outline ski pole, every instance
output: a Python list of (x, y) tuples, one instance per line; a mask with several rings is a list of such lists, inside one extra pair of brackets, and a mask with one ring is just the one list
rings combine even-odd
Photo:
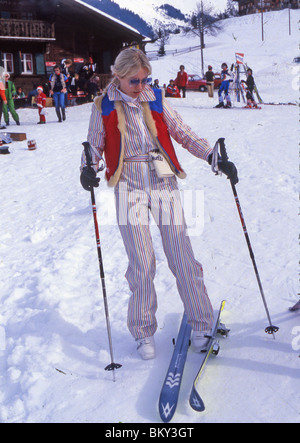
[[(105, 281), (105, 277), (103, 263), (98, 223), (97, 216), (97, 212), (95, 196), (93, 187), (91, 187), (91, 197), (93, 217), (94, 221), (95, 233), (97, 248), (99, 265), (100, 277), (102, 285), (103, 298), (105, 310), (105, 314), (106, 320), (107, 330), (109, 345), (111, 359), (111, 363), (104, 369), (108, 371), (113, 371), (113, 381), (116, 381), (115, 376), (115, 369), (119, 369), (122, 365), (114, 362), (113, 350), (111, 330), (107, 297)], [(92, 166), (92, 160), (90, 152), (90, 146), (88, 142), (83, 143), (87, 166)]]
[[(248, 234), (244, 217), (242, 211), (240, 203), (236, 189), (235, 184), (230, 180), (231, 185), (235, 200), (238, 211), (243, 229), (250, 256), (252, 261), (256, 277), (261, 295), (266, 312), (269, 322), (269, 326), (265, 328), (265, 332), (269, 334), (273, 334), (273, 338), (275, 339), (275, 333), (279, 331), (279, 327), (272, 325), (272, 323), (268, 307), (264, 293), (261, 281), (255, 259), (254, 253), (251, 244), (250, 239)], [(223, 162), (228, 162), (228, 156), (226, 151), (225, 142), (225, 138), (220, 138), (217, 143), (220, 147), (221, 158)]]

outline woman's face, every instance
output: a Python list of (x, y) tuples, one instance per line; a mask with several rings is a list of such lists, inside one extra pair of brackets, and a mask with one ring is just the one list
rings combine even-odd
[(118, 76), (117, 77), (120, 82), (120, 87), (119, 89), (124, 93), (130, 97), (136, 99), (142, 91), (147, 84), (147, 82), (149, 74), (147, 69), (145, 68), (141, 68), (136, 75), (124, 77), (122, 78)]

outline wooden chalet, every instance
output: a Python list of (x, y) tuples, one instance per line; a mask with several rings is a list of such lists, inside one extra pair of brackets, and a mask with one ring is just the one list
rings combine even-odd
[(47, 83), (54, 64), (59, 63), (64, 59), (71, 59), (73, 63), (71, 70), (76, 71), (92, 56), (94, 61), (97, 65), (97, 71), (100, 75), (102, 88), (110, 76), (110, 66), (122, 47), (133, 45), (143, 46), (144, 36), (128, 25), (92, 7), (80, 0), (0, 0), (0, 65), (9, 73), (16, 86), (21, 86), (27, 94), (34, 85)]
[(295, 9), (299, 9), (299, 0), (232, 0), (238, 2), (239, 10), (239, 15), (246, 15), (261, 12), (263, 9), (263, 12), (270, 11), (278, 10), (290, 7), (290, 8)]

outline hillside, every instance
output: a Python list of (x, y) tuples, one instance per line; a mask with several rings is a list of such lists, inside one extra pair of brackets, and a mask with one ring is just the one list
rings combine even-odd
[[(183, 4), (177, 0), (171, 2), (160, 0), (132, 0), (129, 2), (126, 0), (83, 0), (88, 4), (99, 9), (115, 18), (124, 22), (135, 28), (144, 35), (151, 38), (154, 36), (152, 28), (167, 26), (171, 28), (185, 25), (186, 16), (195, 10), (197, 2), (193, 0), (189, 0)], [(212, 7), (212, 12), (215, 13), (225, 10), (227, 0), (218, 0), (215, 2), (206, 2), (205, 5)], [(142, 10), (142, 14), (139, 12)]]
[[(183, 1), (181, 0), (131, 0), (129, 3), (128, 0), (114, 0), (122, 7), (127, 8), (135, 12), (142, 8), (143, 12), (143, 17), (146, 17), (148, 21), (153, 21), (156, 17), (156, 12), (159, 7), (164, 4), (170, 4), (174, 7), (180, 10), (185, 14), (188, 14), (195, 9), (196, 3), (200, 3), (200, 1), (190, 0)], [(227, 0), (205, 0), (205, 5), (213, 8), (215, 12), (219, 12), (225, 10), (226, 6)]]
[[(235, 52), (245, 53), (245, 61), (253, 70), (259, 91), (263, 96), (264, 101), (294, 101), (299, 99), (297, 81), (299, 77), (299, 67), (293, 63), (293, 58), (299, 55), (299, 38), (298, 23), (300, 16), (300, 10), (291, 10), (291, 24), (292, 34), (289, 36), (288, 17), (288, 10), (264, 14), (264, 41), (262, 41), (261, 26), (261, 18), (259, 14), (241, 17), (232, 18), (222, 21), (223, 30), (216, 36), (205, 36), (205, 45), (204, 55), (205, 71), (210, 63), (216, 72), (220, 71), (221, 63), (225, 61), (229, 66), (235, 61)], [(188, 73), (201, 74), (201, 59), (200, 50), (181, 55), (169, 56), (152, 62), (153, 70), (153, 78), (159, 78), (161, 84), (166, 83), (176, 75), (180, 64), (184, 64)], [(178, 50), (199, 45), (199, 37), (188, 38), (181, 35), (174, 35), (165, 50)], [(152, 51), (158, 49), (158, 44), (147, 44), (146, 51)]]

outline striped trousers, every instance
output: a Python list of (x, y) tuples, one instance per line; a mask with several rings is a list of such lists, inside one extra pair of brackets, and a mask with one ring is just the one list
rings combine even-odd
[[(154, 285), (154, 279), (156, 271), (156, 262), (149, 224), (151, 213), (160, 231), (164, 251), (168, 261), (168, 265), (176, 280), (178, 291), (181, 297), (188, 320), (194, 330), (210, 330), (213, 320), (213, 309), (208, 296), (203, 279), (203, 272), (201, 264), (195, 259), (190, 240), (187, 233), (176, 177), (160, 179), (150, 167), (150, 163), (143, 161), (125, 161), (121, 178), (115, 189), (116, 206), (118, 223), (129, 261), (126, 277), (132, 294), (129, 301), (128, 312), (128, 328), (135, 339), (153, 336), (157, 328), (156, 314), (157, 308), (157, 296)], [(172, 294), (166, 294), (172, 304)]]

